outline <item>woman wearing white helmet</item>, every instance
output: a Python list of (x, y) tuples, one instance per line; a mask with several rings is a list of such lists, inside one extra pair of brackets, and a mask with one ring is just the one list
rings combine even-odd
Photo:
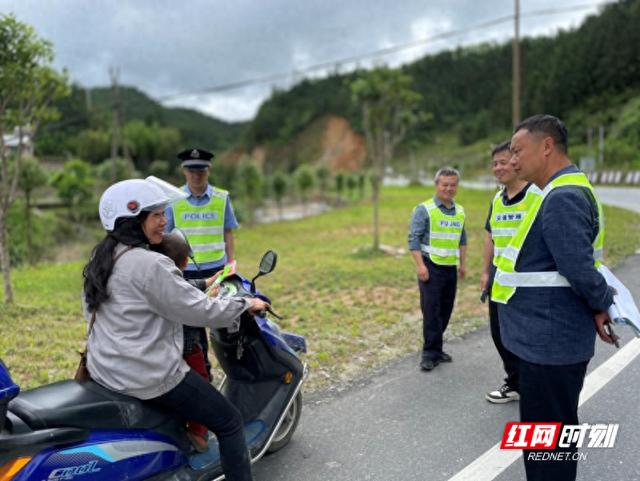
[(112, 185), (102, 195), (99, 206), (100, 216), (107, 235), (94, 249), (84, 272), (84, 299), (87, 315), (92, 317), (88, 340), (88, 368), (94, 381), (112, 390), (168, 407), (184, 417), (203, 424), (216, 434), (219, 441), (222, 465), (226, 478), (231, 481), (252, 479), (250, 463), (244, 437), (241, 415), (215, 388), (187, 366), (182, 356), (182, 327), (186, 319), (193, 326), (219, 328), (232, 326), (244, 311), (259, 312), (268, 306), (259, 299), (228, 298), (224, 299), (210, 298), (184, 280), (181, 273), (169, 258), (148, 249), (149, 244), (161, 243), (166, 221), (163, 211), (169, 204), (186, 194), (155, 177), (144, 179), (127, 180)]

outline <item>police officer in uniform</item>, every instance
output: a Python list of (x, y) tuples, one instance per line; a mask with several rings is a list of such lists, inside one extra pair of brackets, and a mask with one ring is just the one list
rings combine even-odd
[[(511, 140), (512, 163), (520, 178), (532, 182), (542, 190), (542, 195), (535, 199), (506, 248), (496, 256), (496, 272), (491, 294), (494, 301), (498, 302), (500, 330), (505, 347), (519, 357), (520, 395), (520, 416), (522, 422), (558, 422), (571, 425), (579, 424), (578, 405), (588, 363), (593, 354), (596, 331), (603, 341), (613, 344), (613, 340), (604, 327), (610, 320), (606, 311), (613, 302), (613, 290), (597, 269), (601, 262), (604, 239), (604, 222), (602, 208), (588, 179), (570, 161), (567, 154), (567, 130), (560, 120), (550, 115), (536, 115), (525, 120), (516, 127)], [(541, 461), (534, 451), (523, 451), (527, 481), (575, 481), (577, 464), (574, 448), (558, 449), (564, 461)]]
[(483, 268), (481, 276), (481, 288), (484, 298), (489, 297), (489, 313), (491, 334), (496, 348), (501, 358), (506, 375), (503, 386), (486, 394), (486, 399), (493, 403), (506, 403), (519, 400), (518, 358), (503, 346), (500, 334), (497, 304), (491, 300), (489, 293), (495, 272), (494, 254), (500, 254), (506, 247), (536, 196), (540, 195), (540, 190), (534, 185), (518, 178), (514, 168), (511, 164), (510, 141), (505, 141), (494, 148), (491, 153), (492, 161), (492, 169), (496, 179), (502, 186), (491, 202), (485, 228), (486, 232), (483, 251)]
[[(182, 188), (190, 195), (185, 199), (177, 202), (167, 209), (167, 233), (175, 227), (180, 228), (185, 233), (193, 251), (196, 264), (190, 262), (184, 272), (185, 279), (207, 279), (223, 268), (226, 263), (234, 260), (234, 241), (233, 230), (239, 226), (227, 191), (209, 184), (209, 171), (213, 154), (201, 149), (194, 148), (184, 150), (177, 155), (186, 179), (186, 185)], [(205, 329), (185, 326), (185, 355), (192, 353), (194, 349), (202, 349), (205, 355), (207, 370), (210, 374), (211, 367), (207, 356), (208, 344)]]
[(453, 200), (457, 192), (459, 173), (453, 168), (446, 167), (439, 170), (435, 177), (436, 194), (430, 199), (417, 206), (413, 212), (408, 238), (408, 245), (416, 266), (420, 296), (420, 303), (423, 316), (423, 334), (424, 342), (420, 366), (423, 371), (430, 371), (442, 362), (451, 362), (453, 358), (442, 349), (444, 332), (448, 325), (453, 308), (456, 293), (458, 272), (462, 280), (465, 274), (466, 242), (464, 209)]

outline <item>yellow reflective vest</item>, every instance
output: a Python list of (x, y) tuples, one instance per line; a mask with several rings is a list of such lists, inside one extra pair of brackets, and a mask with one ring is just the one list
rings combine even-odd
[(195, 261), (199, 264), (221, 260), (225, 254), (224, 229), (224, 222), (228, 192), (219, 188), (213, 187), (211, 196), (208, 203), (201, 206), (195, 206), (189, 203), (187, 199), (180, 200), (173, 205), (174, 222), (176, 227), (184, 231), (188, 239), (194, 254)]
[(493, 301), (506, 304), (519, 287), (570, 287), (566, 278), (556, 271), (534, 272), (515, 272), (515, 265), (523, 245), (545, 198), (553, 189), (563, 186), (578, 186), (587, 188), (596, 202), (599, 216), (599, 228), (598, 233), (593, 243), (595, 266), (600, 266), (603, 258), (604, 234), (604, 216), (602, 207), (593, 188), (584, 173), (572, 173), (559, 176), (547, 185), (528, 210), (527, 214), (509, 243), (499, 255), (494, 257), (497, 270), (492, 287), (491, 296)]
[(541, 195), (540, 189), (532, 183), (528, 188), (523, 198), (518, 202), (505, 206), (502, 200), (503, 194), (503, 190), (498, 191), (494, 197), (492, 204), (490, 223), (492, 240), (494, 245), (494, 253), (493, 264), (496, 265), (496, 257), (500, 255), (508, 245), (537, 197)]
[(430, 228), (429, 235), (429, 245), (422, 244), (421, 249), (424, 254), (429, 256), (430, 260), (434, 263), (440, 265), (459, 265), (460, 259), (460, 252), (459, 245), (464, 226), (465, 218), (465, 213), (463, 207), (458, 204), (454, 204), (455, 208), (455, 215), (450, 215), (444, 214), (431, 198), (421, 204), (426, 208), (429, 215)]

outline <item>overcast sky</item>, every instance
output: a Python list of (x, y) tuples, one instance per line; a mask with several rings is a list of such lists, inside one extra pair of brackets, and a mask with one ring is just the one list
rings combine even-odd
[[(304, 69), (312, 65), (346, 58), (456, 30), (465, 30), (491, 20), (513, 14), (514, 0), (130, 0), (0, 0), (0, 13), (14, 13), (19, 20), (34, 26), (40, 36), (53, 42), (56, 56), (55, 66), (67, 68), (72, 79), (83, 86), (104, 86), (109, 84), (108, 67), (119, 67), (121, 84), (134, 85), (156, 99), (186, 92), (197, 92), (210, 87)], [(188, 106), (225, 120), (249, 120), (274, 86), (287, 87), (300, 78), (293, 75), (275, 82), (256, 84), (236, 89), (202, 95), (181, 96), (166, 104)], [(523, 17), (521, 23), (521, 35), (551, 34), (559, 29), (578, 26), (586, 16), (597, 12), (601, 1), (593, 0), (521, 0), (521, 13), (552, 9), (576, 8), (569, 12)], [(502, 42), (508, 39), (514, 29), (511, 21), (374, 59), (360, 61), (360, 67), (382, 62), (394, 66), (446, 48), (488, 41)], [(344, 70), (352, 68), (354, 64), (340, 66)]]

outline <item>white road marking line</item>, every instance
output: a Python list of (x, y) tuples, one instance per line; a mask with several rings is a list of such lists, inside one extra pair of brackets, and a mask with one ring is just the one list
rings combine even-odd
[[(449, 479), (449, 481), (491, 481), (522, 456), (522, 452), (518, 450), (500, 450), (500, 441), (492, 447), (458, 473)], [(640, 353), (640, 338), (635, 338), (610, 357), (587, 376), (580, 397), (579, 406), (583, 405), (587, 401), (636, 358)]]

